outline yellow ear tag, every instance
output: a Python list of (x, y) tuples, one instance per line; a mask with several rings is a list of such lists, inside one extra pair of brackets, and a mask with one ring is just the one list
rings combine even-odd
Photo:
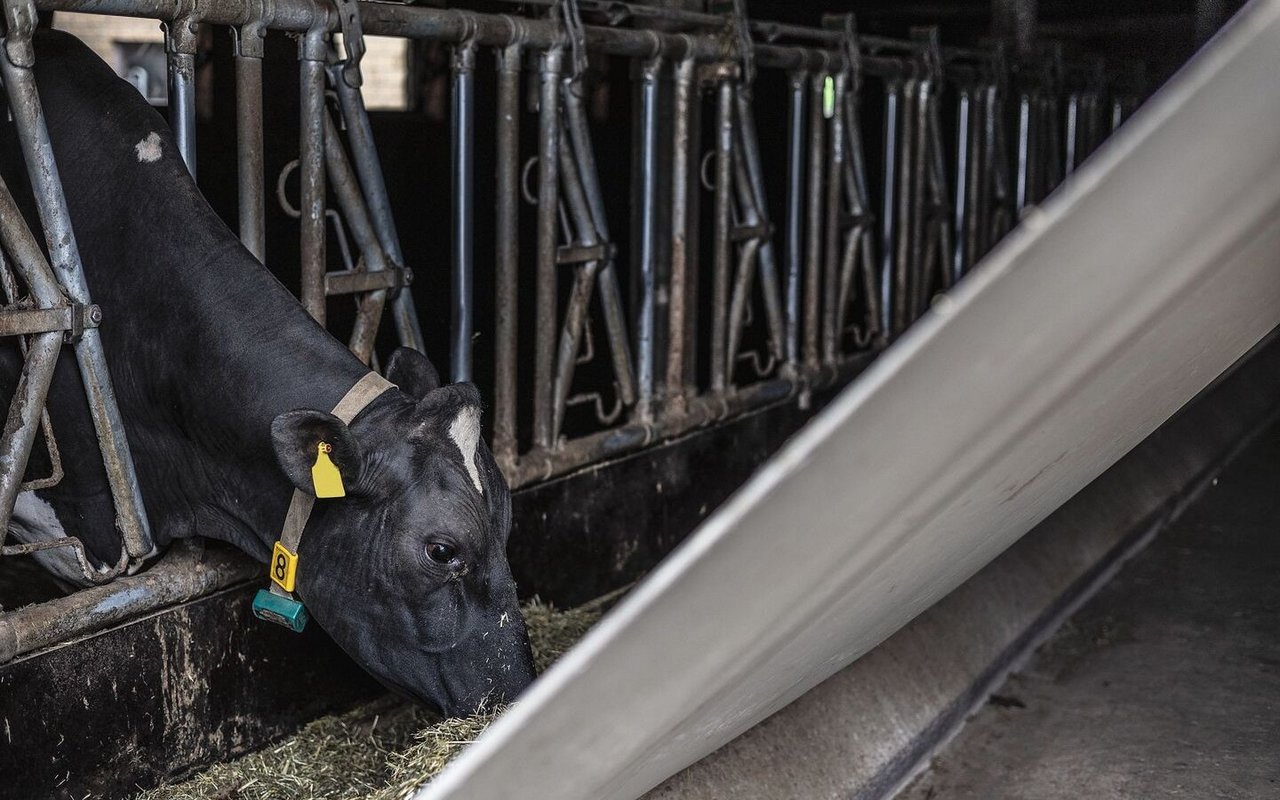
[(333, 463), (328, 454), (332, 450), (332, 446), (325, 442), (319, 442), (317, 449), (317, 457), (312, 469), (314, 491), (316, 498), (340, 498), (345, 496), (345, 490), (339, 470)]

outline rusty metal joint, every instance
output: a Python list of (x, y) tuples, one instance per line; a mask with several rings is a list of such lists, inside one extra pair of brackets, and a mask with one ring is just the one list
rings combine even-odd
[(609, 261), (616, 258), (617, 246), (610, 242), (603, 242), (592, 245), (578, 243), (557, 247), (556, 262), (559, 264), (573, 264), (589, 262)]
[[(506, 44), (502, 47), (496, 49), (500, 60), (500, 67), (510, 70), (518, 70), (520, 65), (518, 58), (526, 44), (529, 35), (527, 26), (522, 18), (504, 14), (498, 16), (507, 25), (510, 31)], [(513, 64), (508, 60), (508, 55), (514, 55), (517, 59)]]
[(312, 61), (327, 63), (329, 59), (328, 41), (330, 36), (329, 6), (319, 0), (313, 0), (309, 3), (311, 14), (310, 23), (306, 31), (296, 35), (298, 42), (298, 60), (303, 61)]
[(199, 4), (194, 0), (176, 0), (174, 13), (171, 20), (161, 20), (161, 27), (163, 31), (166, 52), (194, 56), (197, 52), (198, 32), (201, 19)]
[(381, 290), (396, 292), (412, 283), (413, 274), (411, 269), (404, 267), (393, 267), (375, 271), (351, 270), (328, 272), (325, 276), (325, 296), (357, 294)]
[(231, 31), (235, 58), (264, 58), (266, 32), (274, 12), (274, 0), (247, 0), (248, 20), (241, 25), (231, 27)]
[(98, 327), (103, 319), (100, 307), (95, 304), (72, 303), (68, 305), (49, 308), (13, 308), (0, 310), (0, 336), (21, 336), (60, 331), (67, 331), (67, 341), (71, 343), (78, 342), (86, 329)]
[(874, 225), (877, 220), (876, 215), (868, 212), (854, 213), (842, 212), (839, 217), (839, 225), (842, 230), (849, 230), (858, 227), (870, 227)]
[(4, 44), (4, 55), (14, 67), (28, 69), (34, 66), (34, 50), (31, 44), (31, 39), (37, 24), (37, 12), (33, 0), (3, 0), (5, 29)]
[(656, 51), (649, 57), (644, 60), (641, 65), (641, 77), (644, 82), (654, 82), (658, 79), (664, 59), (660, 45), (660, 41), (654, 40), (658, 46)]
[(736, 243), (745, 242), (751, 240), (763, 241), (773, 234), (773, 226), (767, 222), (761, 222), (754, 225), (743, 225), (733, 228), (730, 233), (730, 240)]
[(668, 37), (665, 41), (664, 55), (674, 61), (681, 61), (691, 58), (696, 51), (695, 38), (688, 34), (682, 33)]
[(338, 17), (339, 27), (343, 37), (343, 48), (346, 54), (341, 70), (342, 79), (351, 89), (359, 89), (362, 84), (361, 62), (366, 50), (359, 8), (356, 0), (332, 0)]
[(472, 73), (475, 68), (477, 46), (473, 27), (466, 36), (453, 47), (452, 58), (452, 69), (455, 74)]

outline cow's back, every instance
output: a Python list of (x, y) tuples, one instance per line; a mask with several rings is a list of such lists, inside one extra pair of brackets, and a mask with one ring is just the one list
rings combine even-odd
[[(200, 530), (210, 492), (242, 492), (241, 479), (260, 492), (279, 480), (263, 481), (261, 468), (276, 469), (269, 448), (269, 421), (282, 410), (334, 402), (316, 384), (349, 386), (364, 368), (307, 316), (294, 296), (249, 254), (200, 193), (180, 157), (166, 122), (143, 98), (79, 40), (54, 30), (37, 33), (35, 76), (92, 300), (103, 308), (102, 337), (153, 530), (159, 543)], [(114, 561), (119, 551), (110, 496), (87, 403), (71, 353), (63, 351), (48, 402), (67, 477), (59, 486), (41, 492), (73, 534), (80, 535), (99, 560)], [(5, 132), (3, 172), (23, 207), (30, 208), (29, 190), (11, 124)], [(11, 396), (16, 374), (16, 347), (7, 349), (4, 399)], [(262, 546), (251, 537), (241, 537), (247, 550)], [(36, 214), (27, 213), (39, 237)]]

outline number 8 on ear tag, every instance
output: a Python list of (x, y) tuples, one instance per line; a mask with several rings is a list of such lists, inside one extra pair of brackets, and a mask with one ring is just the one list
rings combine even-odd
[(320, 442), (317, 447), (317, 457), (312, 469), (314, 493), (317, 498), (340, 498), (345, 496), (345, 488), (342, 481), (341, 474), (328, 455), (333, 446), (325, 442)]
[(274, 546), (271, 559), (270, 576), (271, 580), (287, 592), (293, 592), (295, 587), (298, 556), (287, 549), (281, 542), (277, 541)]

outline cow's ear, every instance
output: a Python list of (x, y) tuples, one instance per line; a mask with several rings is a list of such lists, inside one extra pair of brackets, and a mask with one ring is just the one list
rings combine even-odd
[(420, 400), (430, 392), (440, 386), (440, 379), (436, 369), (425, 355), (415, 349), (407, 347), (399, 347), (392, 354), (386, 364), (385, 377), (400, 388), (406, 395), (415, 400)]
[(420, 411), (436, 414), (444, 413), (450, 416), (465, 406), (483, 407), (482, 399), (477, 387), (472, 382), (460, 382), (446, 385), (430, 392), (418, 400), (418, 407)]
[(319, 446), (322, 442), (331, 446), (326, 455), (337, 468), (347, 492), (356, 485), (360, 473), (361, 455), (358, 443), (346, 424), (332, 414), (315, 410), (303, 409), (282, 413), (272, 421), (271, 432), (274, 450), (279, 465), (291, 482), (300, 490), (308, 494), (315, 494), (312, 470), (319, 456)]

